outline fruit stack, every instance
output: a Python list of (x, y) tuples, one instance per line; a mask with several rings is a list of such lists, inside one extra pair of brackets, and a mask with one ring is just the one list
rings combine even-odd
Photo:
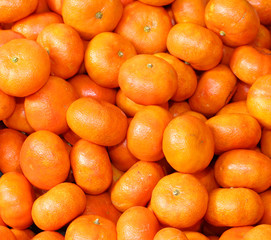
[(0, 240), (9, 240), (216, 240), (271, 240), (271, 4), (270, 0), (14, 0), (0, 0)]

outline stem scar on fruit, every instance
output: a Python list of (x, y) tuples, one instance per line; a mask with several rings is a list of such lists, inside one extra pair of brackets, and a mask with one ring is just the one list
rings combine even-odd
[(49, 48), (47, 47), (43, 48), (46, 50), (49, 55), (50, 53)]
[(18, 57), (14, 57), (11, 59), (13, 63), (14, 63), (18, 62), (19, 58)]
[(145, 26), (144, 28), (144, 32), (147, 32), (145, 33), (150, 32), (151, 28), (149, 26)]
[(220, 36), (226, 36), (226, 33), (225, 32), (221, 30), (220, 33), (219, 31)]
[(103, 16), (102, 12), (100, 11), (95, 14), (96, 19), (101, 19)]
[(118, 55), (119, 57), (123, 57), (124, 55), (125, 54), (121, 51), (118, 51)]
[(100, 225), (99, 218), (98, 218), (94, 220), (93, 223), (97, 225)]
[(147, 65), (148, 68), (152, 68), (153, 66), (153, 64), (149, 63)]
[(181, 192), (177, 189), (176, 188), (173, 192), (173, 193), (174, 196), (178, 196), (180, 193)]

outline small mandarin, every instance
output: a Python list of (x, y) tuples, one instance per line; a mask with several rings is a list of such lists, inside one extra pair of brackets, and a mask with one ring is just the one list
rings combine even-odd
[(119, 211), (123, 212), (128, 209), (134, 206), (145, 206), (151, 198), (152, 192), (157, 183), (164, 175), (163, 169), (159, 164), (151, 162), (138, 161), (123, 174), (120, 178), (115, 184), (111, 192), (111, 199), (113, 204)]
[(31, 214), (31, 210), (33, 205), (34, 199), (34, 194), (32, 186), (23, 174), (15, 172), (8, 172), (3, 175), (0, 179), (0, 200), (1, 216), (4, 222), (9, 226), (18, 229), (25, 229), (31, 226), (33, 222)]
[(226, 1), (222, 0), (210, 0), (207, 5), (205, 9), (205, 21), (207, 28), (215, 32), (222, 39), (223, 43), (229, 46), (234, 47), (243, 45), (247, 44), (251, 42), (256, 38), (260, 25), (260, 21), (257, 12), (249, 2), (245, 0), (230, 0)]
[(92, 215), (85, 215), (77, 217), (77, 218), (70, 223), (66, 231), (65, 238), (65, 240), (73, 240), (90, 239), (113, 240), (117, 240), (116, 225), (111, 221), (101, 216), (90, 214)]
[(134, 47), (131, 42), (122, 36), (116, 33), (108, 32), (104, 32), (95, 36), (89, 43), (86, 50), (84, 59), (85, 63), (86, 70), (91, 79), (100, 86), (110, 88), (115, 88), (119, 86), (118, 81), (118, 77), (120, 66), (128, 59), (136, 55), (136, 51)]
[(270, 240), (271, 238), (271, 225), (269, 224), (260, 224), (251, 229), (245, 234), (243, 239), (246, 240)]
[(185, 174), (176, 172), (162, 178), (156, 185), (153, 190), (150, 204), (153, 211), (161, 224), (168, 226), (179, 228), (187, 228), (192, 226), (202, 219), (205, 214), (207, 208), (208, 200), (208, 195), (207, 191), (203, 185), (201, 184), (199, 180), (190, 174)]
[(123, 6), (120, 0), (67, 0), (63, 1), (62, 10), (59, 12), (62, 13), (63, 19), (65, 24), (69, 25), (75, 29), (80, 35), (83, 39), (88, 40), (92, 38), (96, 35), (103, 32), (108, 32), (114, 30), (121, 18), (123, 10)]
[(100, 100), (96, 100), (90, 97), (82, 97), (72, 103), (68, 108), (66, 116), (68, 125), (75, 134), (84, 139), (92, 142), (99, 145), (106, 146), (113, 146), (122, 142), (125, 138), (128, 124), (126, 115), (116, 106), (108, 102)]
[(115, 30), (115, 32), (119, 34), (132, 42), (138, 54), (151, 54), (166, 51), (166, 43), (167, 35), (170, 30), (172, 26), (171, 20), (169, 15), (167, 11), (162, 7), (156, 6), (152, 6), (148, 4), (143, 3), (139, 1), (135, 1), (127, 5), (124, 9), (122, 17)]
[(205, 123), (205, 122), (198, 118), (190, 115), (183, 114), (171, 120), (165, 129), (163, 136), (162, 148), (166, 159), (171, 166), (176, 170), (180, 172), (187, 173), (194, 173), (200, 171), (204, 169), (208, 166), (212, 159), (214, 154), (214, 148), (215, 144), (213, 136), (211, 130)]
[(140, 206), (133, 206), (135, 207), (131, 207), (124, 212), (120, 217), (117, 223), (117, 230), (118, 240), (133, 240), (137, 239), (144, 240), (153, 240), (154, 237), (160, 228), (159, 223), (157, 219), (153, 213), (147, 208)]
[(153, 240), (165, 240), (169, 239), (180, 240), (186, 240), (188, 239), (182, 231), (176, 228), (169, 227), (165, 227), (158, 231), (154, 237)]
[(32, 217), (34, 222), (39, 229), (50, 231), (59, 229), (71, 221), (78, 216), (82, 214), (85, 209), (86, 205), (86, 197), (84, 193), (80, 187), (73, 183), (64, 182), (66, 183), (61, 183), (52, 188), (41, 196), (36, 199), (33, 205), (32, 210)]
[(197, 24), (191, 23), (179, 23), (172, 27), (167, 37), (167, 47), (169, 52), (173, 55), (190, 64), (194, 69), (199, 70), (208, 70), (218, 65), (221, 60), (223, 53), (223, 45), (221, 40), (215, 33), (208, 29)]
[(144, 161), (157, 161), (163, 158), (164, 156), (162, 149), (163, 134), (166, 127), (172, 118), (170, 112), (158, 106), (146, 106), (145, 108), (137, 112), (131, 121), (127, 133), (127, 146), (129, 151), (137, 158)]
[(177, 87), (177, 74), (173, 66), (164, 60), (158, 57), (148, 54), (139, 54), (127, 60), (121, 65), (118, 78), (119, 85), (124, 94), (133, 101), (139, 104), (148, 105), (153, 105), (166, 103), (175, 94)]
[(244, 239), (245, 234), (254, 227), (250, 226), (245, 226), (243, 227), (234, 227), (227, 230), (221, 235), (219, 240), (240, 240)]
[(14, 39), (1, 46), (0, 51), (0, 89), (7, 94), (13, 96), (20, 97), (24, 97), (34, 93), (40, 89), (47, 81), (49, 77), (50, 71), (50, 63), (49, 57), (46, 51), (36, 42), (32, 40), (24, 39)]
[(46, 239), (55, 240), (64, 240), (64, 236), (57, 232), (51, 231), (45, 231), (41, 232), (36, 235), (31, 239), (34, 240), (48, 240)]
[(84, 192), (88, 194), (100, 194), (104, 192), (110, 185), (112, 181), (112, 169), (109, 157), (105, 147), (97, 145), (86, 140), (81, 139), (76, 142), (71, 151), (70, 154), (71, 167), (73, 171), (73, 175), (75, 179), (76, 184), (81, 187)]
[(264, 212), (264, 207), (261, 199), (259, 195), (254, 191), (250, 189), (244, 188), (217, 188), (212, 191), (209, 195), (209, 199), (207, 211), (204, 218), (209, 223), (215, 226), (219, 226), (238, 227), (252, 225), (256, 224), (262, 217)]

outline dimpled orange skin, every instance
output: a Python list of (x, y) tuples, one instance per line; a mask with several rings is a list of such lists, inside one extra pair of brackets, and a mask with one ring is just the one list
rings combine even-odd
[(264, 214), (262, 218), (259, 223), (262, 224), (271, 224), (271, 189), (269, 190), (268, 190), (260, 194), (260, 196), (264, 205)]
[(183, 101), (181, 102), (171, 102), (169, 109), (169, 111), (172, 115), (174, 118), (181, 115), (186, 112), (189, 111), (191, 111), (191, 109), (188, 103), (189, 102)]
[(26, 118), (25, 114), (25, 110), (24, 105), (25, 98), (15, 98), (16, 104), (15, 108), (12, 114), (7, 118), (3, 120), (4, 124), (9, 128), (24, 132), (29, 134), (33, 132), (34, 132), (34, 130), (30, 125)]
[(0, 46), (1, 46), (6, 43), (10, 41), (11, 40), (19, 38), (24, 38), (24, 36), (19, 33), (16, 32), (9, 29), (5, 30), (0, 29)]
[(169, 63), (162, 59), (158, 57), (152, 55), (146, 54), (139, 54), (125, 61), (121, 66), (118, 79), (120, 88), (126, 96), (136, 103), (146, 105), (151, 105), (162, 104), (166, 102), (175, 94), (177, 87), (177, 74), (173, 67)]
[(120, 0), (75, 0), (64, 0), (62, 8), (62, 14), (64, 23), (69, 25), (73, 27), (80, 35), (83, 39), (88, 40), (92, 38), (96, 35), (102, 32), (112, 31), (117, 25), (122, 15), (123, 10), (123, 6)]
[(167, 35), (172, 25), (169, 14), (167, 12), (163, 7), (156, 7), (142, 3), (138, 1), (134, 1), (134, 2), (128, 5), (124, 9), (123, 14), (121, 19), (115, 30), (115, 32), (123, 36), (132, 42), (135, 47), (138, 54), (151, 54), (159, 52), (166, 52), (166, 41)]
[(223, 46), (222, 42), (216, 34), (208, 29), (196, 24), (192, 23), (179, 23), (172, 27), (168, 35), (167, 40), (167, 47), (169, 52), (173, 55), (191, 64), (192, 67), (197, 70), (208, 70), (216, 66), (220, 61), (222, 57), (223, 53)]
[(184, 233), (188, 239), (189, 240), (209, 240), (209, 238), (201, 233), (200, 232), (190, 231), (184, 231)]
[(0, 226), (0, 230), (1, 238), (4, 240), (17, 240), (16, 236), (15, 236), (9, 228), (4, 226)]
[(209, 201), (207, 211), (205, 215), (205, 220), (209, 223), (215, 226), (222, 226), (237, 227), (241, 226), (254, 225), (260, 220), (263, 215), (264, 211), (264, 207), (261, 199), (259, 195), (255, 191), (245, 188), (219, 188), (212, 191), (209, 195)]
[(83, 42), (79, 35), (77, 31), (70, 26), (66, 24), (62, 23), (52, 23), (43, 28), (43, 29), (39, 34), (37, 38), (37, 42), (47, 51), (50, 58), (51, 64), (51, 74), (62, 78), (67, 79), (73, 76), (77, 73), (80, 68), (84, 58), (84, 47)]
[(28, 229), (23, 230), (15, 229), (11, 229), (12, 233), (14, 234), (17, 239), (18, 240), (28, 240), (32, 239), (35, 235), (35, 234), (32, 230)]
[(215, 163), (214, 169), (215, 177), (220, 186), (225, 187), (242, 187), (249, 188), (257, 192), (262, 192), (268, 189), (271, 185), (271, 174), (270, 176), (271, 168), (271, 162), (269, 158), (260, 152), (252, 150), (240, 149), (229, 151), (219, 156), (219, 157)]
[(133, 165), (128, 171), (124, 173), (114, 186), (111, 192), (111, 199), (113, 204), (119, 211), (123, 212), (129, 208), (135, 206), (145, 206), (151, 197), (152, 191), (155, 186), (160, 179), (164, 176), (164, 173), (161, 166), (156, 163), (139, 161)]
[(95, 82), (102, 87), (115, 88), (119, 86), (118, 81), (118, 77), (119, 69), (123, 62), (132, 57), (136, 55), (136, 51), (134, 47), (131, 42), (122, 36), (116, 33), (108, 32), (104, 32), (95, 36), (89, 43), (85, 53), (85, 66), (89, 76)]
[(94, 144), (83, 139), (79, 139), (73, 147), (70, 154), (71, 165), (76, 184), (81, 187), (84, 192), (88, 194), (100, 194), (106, 190), (110, 185), (112, 181), (112, 169), (109, 157), (105, 147)]
[(239, 46), (247, 44), (251, 42), (256, 38), (260, 25), (260, 21), (257, 13), (255, 9), (245, 0), (230, 0), (226, 1), (222, 0), (210, 0), (205, 9), (205, 22), (207, 27), (218, 35), (221, 34), (221, 38), (224, 44), (233, 47)]
[(246, 240), (270, 240), (271, 238), (271, 225), (269, 224), (261, 224), (254, 227), (254, 228), (250, 230), (245, 234), (243, 239)]
[[(268, 28), (263, 25), (260, 25), (259, 31), (256, 38), (252, 44), (253, 46), (263, 48), (270, 49), (271, 47), (271, 33)], [(271, 4), (270, 6), (270, 11), (271, 9)]]
[(35, 200), (32, 209), (32, 217), (34, 222), (40, 229), (45, 230), (57, 230), (59, 229), (79, 215), (82, 214), (86, 206), (86, 197), (84, 193), (79, 186), (72, 183), (64, 182), (66, 183), (61, 183), (52, 188), (47, 192)]
[(163, 228), (156, 233), (153, 240), (166, 240), (170, 239), (175, 240), (188, 240), (188, 239), (182, 231), (176, 228), (166, 227), (164, 228)]
[(182, 114), (183, 115), (190, 115), (195, 117), (205, 122), (206, 120), (207, 122), (207, 118), (202, 114), (196, 111), (187, 111)]
[(130, 124), (128, 128), (127, 135), (127, 145), (130, 152), (137, 158), (144, 161), (158, 161), (164, 157), (162, 150), (162, 146), (163, 134), (166, 127), (171, 120), (172, 116), (169, 111), (157, 106), (146, 106), (145, 108), (136, 113)]
[(45, 231), (41, 232), (34, 236), (31, 240), (49, 240), (47, 239), (54, 240), (63, 240), (65, 239), (64, 236), (57, 232), (51, 231)]
[(242, 240), (244, 239), (244, 235), (251, 229), (254, 227), (250, 226), (245, 226), (243, 227), (234, 227), (227, 230), (220, 236), (219, 240)]
[(248, 114), (234, 113), (224, 114), (218, 115), (208, 119), (206, 123), (212, 131), (214, 137), (215, 143), (215, 153), (220, 154), (226, 151), (241, 148), (252, 148), (256, 146), (260, 140), (261, 136), (261, 127), (257, 120)]
[(159, 57), (160, 57), (172, 65), (176, 72), (178, 77), (177, 89), (175, 93), (172, 97), (171, 100), (178, 102), (184, 101), (185, 100), (191, 97), (195, 91), (197, 86), (197, 76), (195, 72), (191, 66), (187, 64), (184, 63), (177, 58), (167, 53), (157, 53), (153, 55)]
[[(71, 84), (63, 79), (55, 76), (50, 76), (47, 82), (40, 90), (33, 94), (25, 98), (24, 104), (26, 117), (31, 127), (37, 131), (40, 130), (47, 130), (59, 134), (66, 132), (69, 128), (66, 119), (66, 113), (68, 108), (72, 102), (76, 100), (78, 96)], [(58, 97), (61, 96), (61, 98)]]
[(22, 145), (26, 138), (26, 135), (22, 134), (22, 133), (12, 129), (5, 128), (0, 130), (0, 170), (2, 173), (11, 172), (17, 172), (21, 173), (20, 161), (19, 158)]
[(210, 70), (203, 73), (198, 82), (198, 85), (196, 90), (192, 97), (189, 100), (189, 104), (192, 110), (199, 112), (209, 117), (216, 113), (224, 106), (229, 102), (236, 89), (237, 79), (230, 69), (230, 68), (225, 65), (221, 64), (216, 67)]
[(88, 75), (82, 74), (78, 74), (73, 77), (68, 80), (68, 81), (73, 87), (79, 96), (80, 97), (91, 97), (99, 100), (103, 100), (113, 104), (115, 104), (116, 98), (116, 93), (117, 93), (116, 89), (106, 88), (107, 87), (102, 87), (94, 82)]
[(271, 104), (271, 97), (270, 99), (271, 93), (271, 74), (258, 78), (248, 91), (247, 103), (247, 107), (250, 114), (258, 120), (262, 126), (266, 127), (267, 129), (271, 129), (271, 112), (270, 108)]
[(1, 13), (0, 22), (3, 23), (12, 23), (17, 21), (29, 15), (33, 12), (34, 12), (38, 4), (38, 0), (19, 0), (7, 1), (3, 0), (5, 1), (1, 1)]
[(204, 27), (205, 25), (204, 15), (205, 9), (205, 4), (206, 6), (205, 0), (175, 0), (172, 4), (172, 10), (177, 23), (181, 23), (186, 22), (194, 23), (200, 25)]
[(50, 62), (49, 57), (47, 53), (39, 44), (32, 40), (22, 39), (14, 39), (5, 44), (1, 46), (0, 53), (0, 64), (1, 68), (0, 81), (0, 86), (1, 90), (7, 94), (18, 97), (24, 97), (28, 95), (32, 94), (38, 90), (47, 82), (50, 72)]
[(15, 98), (11, 96), (4, 93), (4, 92), (0, 90), (0, 119), (3, 120), (11, 116), (15, 108), (16, 102), (15, 103)]
[(68, 153), (62, 140), (59, 136), (51, 132), (45, 130), (41, 130), (33, 133), (27, 137), (22, 146), (20, 153), (20, 163), (22, 170), (24, 174), (31, 183), (35, 186), (41, 189), (48, 190), (67, 179), (70, 168), (70, 162)]
[(167, 126), (164, 132), (163, 139), (162, 147), (165, 157), (170, 165), (176, 170), (180, 172), (187, 173), (194, 173), (202, 170), (208, 166), (212, 159), (214, 154), (214, 139), (211, 131), (207, 125), (201, 120), (193, 116), (187, 115), (183, 115), (173, 119)]
[(271, 130), (264, 129), (262, 130), (261, 145), (261, 152), (265, 154), (267, 156), (271, 158), (271, 140), (270, 142), (271, 136)]
[(117, 224), (117, 230), (118, 240), (153, 240), (154, 237), (160, 228), (159, 221), (158, 223), (157, 219), (152, 211), (145, 207), (140, 206), (136, 206), (128, 209), (121, 215)]
[[(135, 103), (135, 102), (130, 99), (125, 95), (121, 89), (119, 89), (116, 96), (116, 104), (127, 116), (132, 117), (140, 110), (141, 110), (146, 106), (144, 105)], [(158, 105), (168, 110), (168, 102)]]
[(185, 174), (176, 172), (162, 178), (156, 185), (152, 193), (151, 202), (151, 208), (155, 214), (158, 219), (160, 223), (169, 226), (179, 228), (186, 228), (192, 226), (202, 219), (206, 211), (208, 202), (208, 193), (204, 186), (195, 177), (190, 174)]
[(120, 170), (122, 171), (126, 171), (134, 164), (139, 160), (129, 151), (127, 144), (127, 138), (125, 138), (122, 142), (114, 146), (108, 148), (108, 152), (110, 157), (110, 159), (115, 166), (116, 167)]
[(34, 200), (34, 193), (31, 185), (27, 179), (20, 173), (14, 172), (10, 172), (3, 175), (0, 180), (0, 197), (1, 217), (6, 224), (11, 227), (19, 229), (25, 229), (31, 226), (33, 222), (31, 215), (31, 211)]
[(248, 84), (252, 84), (260, 77), (271, 73), (271, 51), (267, 49), (259, 48), (255, 48), (252, 46), (242, 46), (235, 49), (231, 58), (230, 63), (230, 67), (234, 74), (242, 81)]
[(218, 115), (230, 113), (236, 113), (249, 114), (247, 107), (246, 101), (245, 100), (241, 100), (243, 101), (232, 102), (226, 105), (217, 112), (216, 115)]
[(123, 112), (119, 108), (112, 104), (107, 102), (103, 101), (96, 100), (89, 97), (83, 97), (85, 98), (80, 98), (72, 103), (68, 109), (66, 117), (67, 117), (67, 122), (69, 126), (76, 134), (82, 138), (97, 144), (105, 146), (112, 146), (117, 144), (124, 140), (127, 130), (128, 123), (127, 118)]
[(43, 12), (45, 13), (33, 14), (28, 17), (16, 22), (12, 27), (11, 29), (16, 32), (22, 34), (25, 38), (33, 40), (36, 40), (38, 35), (43, 29), (45, 27), (53, 23), (59, 23), (63, 22), (62, 18), (58, 14), (51, 12)]
[(270, 25), (271, 23), (271, 5), (269, 0), (248, 0), (248, 1), (256, 10), (259, 16), (261, 23), (265, 25)]
[(79, 240), (83, 239), (104, 240), (117, 240), (116, 225), (111, 221), (103, 217), (96, 215), (85, 215), (77, 218), (73, 221), (70, 224), (67, 229), (65, 236), (65, 240)]

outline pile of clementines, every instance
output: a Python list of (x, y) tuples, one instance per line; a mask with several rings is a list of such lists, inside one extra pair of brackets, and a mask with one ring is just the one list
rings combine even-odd
[(271, 240), (271, 4), (270, 0), (39, 0), (0, 0), (0, 170), (3, 174), (0, 179), (0, 240), (219, 240)]

